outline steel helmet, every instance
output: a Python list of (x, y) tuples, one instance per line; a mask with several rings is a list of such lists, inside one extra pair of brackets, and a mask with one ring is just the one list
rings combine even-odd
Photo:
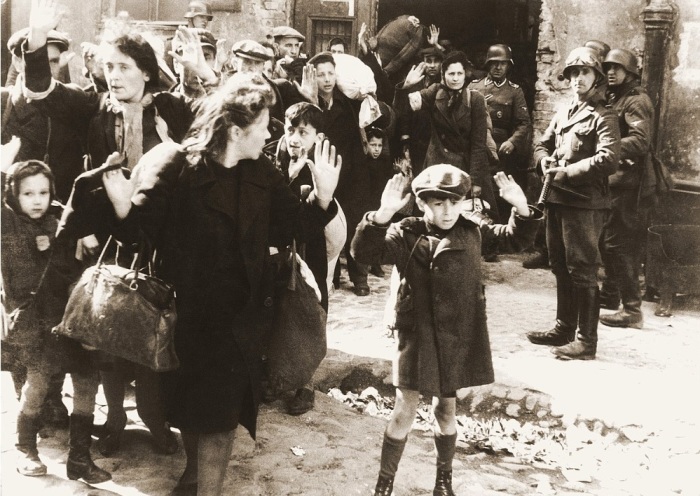
[(585, 42), (583, 46), (586, 47), (592, 48), (598, 51), (600, 55), (601, 59), (607, 55), (611, 48), (608, 44), (602, 41), (598, 40), (589, 40)]
[(213, 18), (212, 10), (209, 3), (201, 0), (194, 0), (189, 2), (188, 7), (188, 11), (185, 13), (184, 17), (188, 19), (192, 18), (196, 16), (203, 16), (207, 17), (210, 22)]
[(629, 73), (633, 74), (638, 77), (640, 76), (637, 57), (630, 51), (625, 49), (612, 49), (607, 55), (603, 63), (603, 68), (607, 71), (609, 68), (609, 64), (618, 64), (624, 68)]
[(598, 51), (589, 47), (578, 47), (571, 51), (565, 62), (565, 67), (563, 71), (563, 76), (567, 79), (571, 79), (569, 74), (572, 67), (584, 66), (593, 68), (601, 79), (605, 79), (605, 75), (603, 71)]
[(512, 54), (511, 48), (506, 45), (502, 44), (496, 44), (489, 47), (487, 51), (486, 58), (485, 66), (488, 66), (489, 63), (493, 61), (506, 61), (513, 65)]

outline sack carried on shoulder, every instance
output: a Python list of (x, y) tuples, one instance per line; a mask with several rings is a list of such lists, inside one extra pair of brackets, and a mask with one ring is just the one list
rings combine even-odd
[(112, 238), (110, 237), (96, 265), (85, 270), (70, 296), (61, 324), (55, 329), (56, 333), (76, 340), (85, 345), (145, 366), (157, 372), (172, 370), (180, 366), (175, 352), (173, 336), (176, 322), (175, 293), (173, 286), (152, 275), (149, 262), (147, 274), (139, 269), (141, 256), (136, 256), (131, 268), (103, 263), (104, 254)]
[[(326, 313), (321, 305), (315, 289), (308, 284), (302, 274), (302, 268), (306, 264), (297, 258), (296, 246), (293, 242), (291, 256), (285, 261), (282, 271), (284, 283), (277, 288), (275, 298), (277, 303), (273, 326), (267, 352), (268, 376), (269, 386), (278, 391), (288, 391), (300, 388), (309, 382), (317, 368), (325, 356), (327, 351), (326, 328)], [(310, 269), (305, 269), (312, 278)]]

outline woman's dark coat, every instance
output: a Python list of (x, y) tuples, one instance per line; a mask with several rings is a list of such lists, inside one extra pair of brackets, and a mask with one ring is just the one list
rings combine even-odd
[(395, 324), (398, 331), (398, 353), (394, 361), (394, 385), (434, 396), (449, 394), (461, 388), (493, 383), (494, 375), (486, 319), (484, 289), (481, 272), (481, 242), (497, 239), (501, 251), (521, 250), (532, 244), (539, 222), (533, 219), (524, 219), (513, 215), (508, 225), (479, 225), (462, 217), (452, 229), (440, 240), (430, 234), (426, 223), (422, 218), (410, 217), (388, 227), (374, 224), (365, 219), (360, 224), (352, 244), (352, 250), (358, 262), (369, 264), (395, 264), (401, 280), (395, 307)]
[[(45, 115), (52, 119), (62, 120), (67, 126), (72, 126), (78, 136), (85, 137), (87, 150), (92, 168), (100, 167), (113, 151), (122, 151), (122, 143), (117, 143), (115, 128), (117, 117), (116, 107), (111, 106), (108, 93), (85, 92), (81, 89), (55, 82), (55, 87), (49, 92), (52, 82), (46, 46), (24, 54), (25, 68), (25, 83), (33, 102)], [(179, 143), (185, 136), (193, 120), (192, 100), (181, 95), (164, 92), (154, 94), (153, 104), (144, 109), (143, 125), (145, 134), (153, 123), (156, 110), (167, 125), (170, 138)], [(144, 135), (144, 153), (157, 143), (150, 143)], [(43, 97), (37, 99), (36, 93)]]
[[(310, 203), (301, 203), (288, 187), (282, 175), (266, 157), (242, 161), (236, 167), (240, 173), (237, 205), (231, 201), (231, 192), (226, 190), (213, 172), (211, 160), (204, 159), (195, 166), (188, 165), (185, 154), (178, 145), (167, 143), (158, 146), (143, 157), (134, 172), (138, 186), (132, 200), (133, 206), (128, 217), (113, 227), (118, 239), (135, 241), (146, 238), (159, 250), (160, 264), (158, 275), (176, 286), (178, 318), (175, 346), (182, 365), (169, 379), (178, 396), (172, 399), (170, 415), (176, 426), (186, 423), (187, 430), (197, 432), (222, 432), (230, 429), (228, 410), (209, 411), (188, 399), (196, 396), (209, 398), (217, 404), (238, 406), (251, 395), (231, 398), (225, 383), (219, 388), (209, 389), (216, 381), (200, 385), (191, 379), (201, 374), (226, 380), (232, 373), (234, 380), (249, 382), (253, 403), (243, 405), (239, 420), (254, 437), (262, 374), (261, 361), (274, 310), (274, 273), (269, 246), (284, 247), (290, 243), (293, 235), (300, 233), (300, 238), (321, 231), (336, 212), (333, 203), (327, 212)], [(238, 267), (237, 262), (242, 260), (241, 277), (231, 278), (231, 267)], [(246, 295), (242, 301), (228, 301), (230, 294)], [(232, 310), (240, 302), (241, 311)]]

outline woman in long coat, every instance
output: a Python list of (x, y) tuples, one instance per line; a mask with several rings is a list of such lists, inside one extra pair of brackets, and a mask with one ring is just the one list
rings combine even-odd
[[(127, 26), (116, 25), (113, 37), (106, 39), (102, 56), (109, 91), (103, 93), (87, 92), (52, 79), (46, 45), (48, 31), (58, 20), (54, 5), (38, 3), (33, 6), (32, 21), (24, 50), (26, 95), (34, 106), (50, 118), (72, 128), (86, 143), (90, 168), (101, 166), (112, 152), (122, 152), (129, 169), (133, 169), (143, 154), (162, 142), (181, 142), (193, 119), (193, 101), (181, 95), (157, 92), (159, 85), (159, 68), (154, 50), (143, 36)], [(156, 451), (173, 454), (178, 448), (175, 436), (166, 425), (160, 397), (158, 374), (145, 367), (101, 354), (101, 377), (108, 406), (107, 420), (99, 432), (98, 448), (103, 455), (109, 456), (119, 448), (121, 434), (126, 426), (127, 416), (123, 405), (126, 384), (135, 378), (138, 414), (153, 434)], [(81, 239), (86, 261), (97, 253), (99, 243), (105, 243), (110, 233), (105, 218), (97, 218), (95, 223), (85, 224), (71, 220), (63, 232), (64, 239), (69, 235)], [(204, 60), (198, 40), (190, 32), (177, 32), (187, 47), (192, 46), (195, 50), (185, 51), (194, 55), (186, 59), (178, 55), (177, 59), (212, 82), (219, 81)], [(94, 218), (103, 210), (91, 208), (95, 201), (107, 202), (99, 182), (99, 174), (97, 182), (87, 195), (71, 197), (69, 210), (80, 209)]]
[(147, 238), (159, 251), (162, 261), (159, 276), (175, 285), (177, 292), (178, 324), (175, 333), (176, 350), (182, 365), (168, 377), (168, 419), (182, 431), (188, 466), (178, 484), (178, 491), (196, 490), (198, 495), (220, 495), (232, 446), (234, 429), (241, 423), (254, 438), (258, 407), (261, 395), (261, 360), (274, 309), (273, 272), (269, 246), (285, 247), (297, 233), (301, 239), (320, 232), (337, 211), (333, 197), (340, 169), (335, 166), (335, 149), (326, 141), (322, 146), (322, 157), (311, 167), (316, 188), (302, 204), (286, 184), (282, 175), (262, 153), (268, 134), (269, 110), (276, 100), (271, 87), (258, 75), (237, 74), (205, 101), (183, 146), (163, 143), (144, 156), (130, 182), (118, 169), (103, 176), (103, 182), (114, 208), (116, 237), (128, 243)]
[(441, 163), (449, 163), (468, 173), (474, 182), (472, 194), (480, 197), (490, 205), (489, 214), (496, 220), (495, 198), (493, 190), (493, 180), (490, 173), (487, 146), (488, 111), (485, 99), (480, 92), (467, 89), (470, 64), (464, 52), (455, 51), (446, 56), (441, 67), (443, 82), (434, 84), (419, 91), (408, 93), (405, 89), (415, 87), (424, 77), (422, 67), (413, 67), (406, 77), (403, 87), (397, 93), (398, 103), (405, 113), (409, 107), (414, 112), (426, 108), (430, 114), (431, 136), (422, 169)]

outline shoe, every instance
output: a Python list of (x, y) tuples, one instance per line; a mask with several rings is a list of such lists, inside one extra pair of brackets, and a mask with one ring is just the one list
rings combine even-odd
[(99, 452), (106, 457), (110, 457), (120, 450), (121, 437), (127, 422), (127, 417), (125, 412), (123, 412), (116, 421), (111, 421), (108, 414), (108, 419), (106, 423), (97, 428), (97, 435), (98, 439), (96, 445)]
[(574, 340), (575, 336), (575, 330), (569, 331), (565, 331), (558, 329), (556, 325), (553, 329), (546, 331), (534, 331), (526, 334), (527, 339), (532, 343), (537, 345), (560, 346), (566, 345)]
[(313, 390), (306, 388), (301, 388), (296, 391), (294, 398), (288, 403), (288, 413), (291, 415), (301, 415), (313, 409), (315, 402), (315, 394)]
[(526, 269), (537, 269), (541, 268), (544, 269), (549, 268), (549, 263), (548, 254), (541, 252), (537, 252), (523, 261), (521, 266)]
[(599, 318), (600, 323), (609, 327), (631, 328), (640, 329), (643, 327), (643, 318), (641, 314), (636, 315), (628, 313), (624, 309), (620, 311), (609, 315), (604, 315)]
[(490, 263), (494, 263), (499, 262), (499, 258), (498, 253), (492, 253), (494, 252), (490, 253), (483, 254), (483, 258), (484, 262)]
[(590, 360), (595, 359), (596, 350), (596, 346), (582, 343), (581, 341), (576, 341), (566, 345), (553, 348), (550, 351), (558, 358), (564, 360)]
[(354, 293), (358, 296), (366, 296), (370, 294), (370, 289), (367, 283), (358, 283), (354, 285)]
[(41, 476), (47, 474), (47, 468), (43, 463), (39, 457), (37, 447), (37, 436), (39, 428), (39, 417), (30, 417), (21, 413), (17, 417), (17, 441), (16, 446), (18, 453), (17, 463), (16, 468), (18, 473), (25, 476)]
[(197, 482), (183, 482), (179, 481), (172, 491), (170, 496), (197, 496), (198, 484)]
[(435, 486), (433, 492), (433, 496), (456, 496), (456, 494), (452, 488), (452, 470), (438, 470), (437, 472)]
[(620, 303), (620, 299), (608, 298), (601, 296), (599, 306), (600, 308), (615, 311), (619, 309)]
[(369, 267), (369, 273), (379, 278), (383, 278), (385, 277), (385, 273), (381, 265), (379, 265), (373, 266), (375, 265)]
[(379, 476), (374, 492), (374, 496), (391, 496), (393, 493), (393, 486), (394, 478)]
[(158, 432), (151, 431), (153, 436), (154, 448), (155, 451), (160, 454), (170, 455), (174, 454), (178, 451), (179, 447), (176, 435), (170, 430), (169, 426), (165, 425), (163, 429)]

